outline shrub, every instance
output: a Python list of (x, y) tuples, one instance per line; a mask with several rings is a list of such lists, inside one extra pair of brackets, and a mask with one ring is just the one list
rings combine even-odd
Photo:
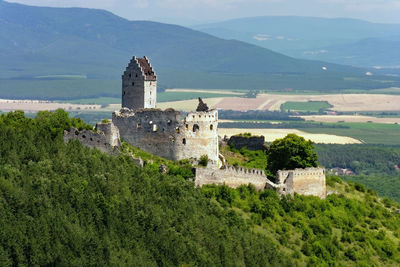
[(200, 165), (206, 167), (208, 165), (208, 161), (209, 161), (208, 155), (203, 155), (200, 157), (199, 164)]

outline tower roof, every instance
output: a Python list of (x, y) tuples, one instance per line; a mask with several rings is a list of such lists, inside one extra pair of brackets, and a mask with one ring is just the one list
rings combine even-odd
[(147, 57), (142, 57), (144, 58), (137, 58), (139, 65), (142, 69), (143, 73), (145, 77), (145, 80), (152, 81), (156, 81), (156, 75)]

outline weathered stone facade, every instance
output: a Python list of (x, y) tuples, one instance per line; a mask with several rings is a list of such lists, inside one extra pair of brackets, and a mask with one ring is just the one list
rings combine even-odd
[(96, 126), (97, 131), (88, 130), (84, 130), (80, 131), (76, 128), (72, 128), (68, 131), (64, 131), (64, 141), (67, 142), (71, 140), (78, 140), (85, 146), (92, 148), (96, 148), (103, 152), (107, 153), (111, 153), (116, 152), (121, 145), (118, 130), (110, 123), (103, 123)]
[(325, 198), (326, 194), (326, 177), (324, 168), (307, 168), (305, 169), (285, 170), (281, 170), (277, 172), (277, 180), (276, 187), (280, 194), (291, 194), (296, 193), (304, 195), (312, 195), (317, 196), (321, 198)]
[(122, 76), (122, 107), (132, 109), (134, 110), (144, 108), (155, 108), (156, 104), (157, 94), (157, 78), (155, 73), (149, 61), (146, 57), (140, 58), (133, 57)]
[(235, 136), (231, 136), (228, 141), (228, 145), (230, 146), (234, 146), (235, 148), (239, 150), (244, 147), (245, 147), (250, 150), (266, 150), (265, 141), (265, 137), (263, 136), (248, 136), (250, 137), (237, 135)]
[(164, 111), (157, 109), (141, 109), (134, 111), (125, 108), (113, 113), (112, 123), (119, 129), (120, 137), (132, 145), (150, 153), (155, 154), (168, 159), (177, 160), (192, 158), (198, 161), (202, 155), (208, 155), (210, 166), (217, 166), (219, 153), (217, 129), (218, 123), (218, 113), (215, 109), (207, 112), (196, 112), (188, 113), (182, 120), (181, 113), (172, 109), (168, 109)]
[(267, 178), (263, 170), (255, 169), (248, 169), (240, 167), (236, 168), (232, 166), (225, 166), (220, 169), (200, 168), (196, 168), (195, 175), (195, 186), (202, 186), (206, 184), (213, 184), (220, 185), (224, 184), (232, 188), (236, 188), (242, 185), (246, 185), (250, 184), (254, 185), (256, 189), (260, 190), (264, 189), (267, 182)]

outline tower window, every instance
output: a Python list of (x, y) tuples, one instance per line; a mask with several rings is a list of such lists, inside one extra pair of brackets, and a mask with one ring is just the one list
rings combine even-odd
[(193, 127), (193, 132), (195, 132), (199, 131), (199, 125), (198, 124), (194, 124)]
[(185, 146), (186, 144), (186, 140), (187, 139), (183, 138), (182, 142)]
[(137, 129), (138, 129), (142, 128), (141, 123), (137, 123)]
[(134, 82), (132, 82), (132, 86), (134, 86)]
[(133, 75), (129, 74), (129, 78), (131, 78), (131, 76)]
[(153, 132), (157, 132), (158, 131), (158, 127), (155, 123), (153, 126)]
[(210, 130), (213, 130), (213, 125), (211, 123), (210, 128)]

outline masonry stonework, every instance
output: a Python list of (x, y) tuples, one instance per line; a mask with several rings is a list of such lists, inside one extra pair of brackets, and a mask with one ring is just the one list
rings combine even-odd
[(232, 166), (225, 166), (220, 169), (196, 168), (195, 175), (195, 186), (202, 186), (206, 184), (226, 185), (233, 188), (236, 188), (243, 185), (253, 184), (256, 189), (260, 190), (264, 190), (267, 180), (264, 171), (257, 169), (248, 169), (240, 167), (236, 168)]
[(140, 58), (133, 57), (122, 76), (122, 107), (125, 108), (134, 109), (132, 110), (143, 108), (155, 108), (156, 104), (157, 90), (157, 78), (155, 73), (149, 61), (146, 57)]
[(282, 194), (291, 194), (296, 193), (304, 195), (312, 195), (317, 196), (321, 198), (325, 198), (326, 194), (326, 183), (325, 168), (305, 168), (307, 169), (283, 170), (278, 171), (277, 176), (277, 184), (280, 185), (278, 191)]

